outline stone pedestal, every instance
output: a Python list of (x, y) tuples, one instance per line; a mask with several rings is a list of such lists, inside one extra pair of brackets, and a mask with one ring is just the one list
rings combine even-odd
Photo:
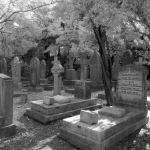
[(76, 79), (75, 85), (75, 89), (74, 96), (75, 98), (84, 99), (90, 99), (91, 97), (91, 81), (77, 80)]
[(13, 82), (10, 77), (7, 76), (3, 74), (0, 74), (0, 138), (6, 137), (15, 134), (16, 130), (15, 124), (14, 126), (13, 124)]
[(14, 86), (13, 89), (17, 91), (21, 91), (22, 87), (23, 89), (23, 84), (21, 82), (15, 83), (14, 81), (13, 86)]

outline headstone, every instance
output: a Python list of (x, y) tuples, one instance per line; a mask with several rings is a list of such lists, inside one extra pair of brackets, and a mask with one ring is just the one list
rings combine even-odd
[(18, 57), (17, 56), (15, 57), (14, 58), (12, 62), (12, 68), (11, 66), (12, 72), (12, 78), (15, 83), (16, 83), (20, 82), (21, 78), (21, 64)]
[(7, 74), (7, 62), (5, 58), (1, 58), (0, 63), (0, 73)]
[(52, 74), (53, 72), (54, 78), (54, 95), (61, 95), (61, 88), (62, 80), (61, 73), (65, 72), (64, 71), (64, 70), (61, 64), (60, 65), (60, 60), (59, 62), (57, 56), (54, 57), (54, 63), (53, 61), (54, 64), (52, 68), (51, 69)]
[(26, 63), (28, 62), (25, 62), (23, 68), (24, 66), (24, 77), (29, 78), (30, 76), (30, 69), (28, 64)]
[(87, 59), (87, 52), (81, 52), (81, 57), (80, 61), (81, 69), (81, 79), (79, 80), (86, 80), (87, 78), (87, 65), (91, 64), (90, 63), (90, 60)]
[(143, 65), (143, 58), (141, 57), (140, 56), (138, 62), (135, 62), (135, 65)]
[(120, 58), (118, 54), (117, 55), (115, 58), (112, 68), (112, 76), (113, 80), (117, 80), (119, 72), (120, 67), (121, 69)]
[(76, 80), (75, 83), (75, 87), (74, 96), (75, 98), (84, 99), (90, 99), (91, 97), (91, 81)]
[(74, 57), (73, 52), (69, 51), (69, 57), (68, 55), (69, 61), (69, 69), (73, 69), (73, 59)]
[(45, 79), (46, 77), (46, 64), (45, 60), (43, 60), (41, 61), (40, 70), (40, 78)]
[(15, 134), (16, 130), (16, 128), (14, 124), (13, 123), (13, 83), (12, 79), (4, 74), (0, 74), (0, 138), (1, 138)]
[(73, 60), (74, 56), (73, 52), (70, 51), (69, 54), (68, 59), (69, 57), (69, 69), (66, 70), (66, 79), (69, 80), (76, 80), (77, 78), (77, 74), (75, 69), (73, 69)]
[(140, 65), (128, 65), (124, 66), (120, 69), (119, 74), (118, 82), (117, 87), (117, 96), (115, 100), (115, 104), (118, 105), (128, 106), (133, 107), (140, 108), (144, 108), (146, 107), (147, 97), (147, 81), (146, 76), (147, 78), (147, 72), (146, 68)]
[(31, 59), (30, 64), (30, 84), (33, 88), (34, 87), (40, 86), (40, 62), (38, 58), (36, 57), (35, 57)]
[(101, 65), (100, 56), (98, 52), (94, 51), (91, 57), (90, 62), (90, 79), (93, 85), (94, 84), (101, 84), (102, 82), (102, 72)]
[(132, 52), (129, 50), (128, 50), (124, 52), (121, 58), (121, 64), (122, 66), (130, 64), (133, 64), (133, 59)]

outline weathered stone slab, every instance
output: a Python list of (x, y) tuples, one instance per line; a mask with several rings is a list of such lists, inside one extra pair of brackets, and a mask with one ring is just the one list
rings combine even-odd
[(99, 115), (106, 115), (114, 117), (121, 117), (125, 115), (125, 109), (117, 108), (113, 106), (111, 107), (104, 106), (103, 108), (99, 110)]
[(3, 121), (4, 117), (0, 116), (0, 129), (3, 125), (3, 123), (4, 119)]
[(149, 118), (147, 117), (146, 117), (141, 120), (132, 124), (131, 124), (126, 128), (120, 131), (116, 134), (115, 134), (108, 138), (100, 142), (93, 140), (81, 135), (65, 129), (63, 128), (61, 128), (60, 132), (59, 137), (64, 139), (68, 141), (70, 143), (82, 150), (104, 150), (108, 149), (108, 148), (121, 140), (125, 137), (129, 135), (130, 134), (143, 126), (148, 122)]
[(97, 124), (98, 120), (98, 113), (87, 110), (81, 110), (80, 115), (80, 122), (82, 122), (89, 125), (96, 124)]

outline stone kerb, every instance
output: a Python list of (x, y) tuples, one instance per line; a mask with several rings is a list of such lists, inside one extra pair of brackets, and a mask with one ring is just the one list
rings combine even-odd
[(147, 100), (147, 78), (146, 80), (147, 75), (147, 71), (145, 67), (140, 65), (127, 65), (122, 67), (121, 68), (119, 72), (119, 73), (116, 96), (115, 103), (115, 105), (120, 105), (134, 107), (144, 109), (146, 108)]
[(12, 71), (12, 77), (13, 81), (17, 83), (20, 82), (21, 78), (21, 64), (18, 57), (17, 56), (15, 57), (14, 58), (12, 62), (12, 69), (11, 67)]

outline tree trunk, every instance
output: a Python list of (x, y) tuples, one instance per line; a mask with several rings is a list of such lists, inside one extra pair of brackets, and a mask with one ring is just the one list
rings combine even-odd
[[(111, 82), (112, 75), (111, 70), (112, 66), (111, 65), (111, 61), (109, 47), (107, 40), (107, 38), (105, 30), (102, 30), (102, 28), (100, 25), (99, 27), (93, 26), (93, 29), (97, 40), (99, 45), (99, 51), (101, 59), (102, 73), (103, 84), (104, 86), (107, 103), (107, 106), (111, 106), (113, 103), (113, 98)], [(106, 53), (107, 50), (108, 55)], [(107, 49), (106, 48), (107, 45)]]

